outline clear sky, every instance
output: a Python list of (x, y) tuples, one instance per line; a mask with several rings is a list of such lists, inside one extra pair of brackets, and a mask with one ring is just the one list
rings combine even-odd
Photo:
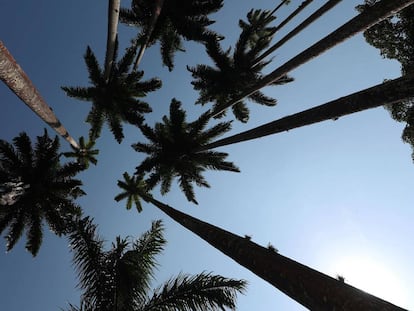
[[(189, 204), (176, 185), (164, 198), (156, 190), (155, 197), (187, 213), (240, 235), (251, 235), (253, 241), (266, 246), (270, 241), (282, 254), (334, 277), (338, 274), (345, 277), (345, 281), (403, 307), (414, 310), (413, 287), (414, 272), (412, 262), (414, 251), (412, 240), (414, 234), (412, 182), (414, 173), (410, 147), (400, 140), (402, 126), (391, 119), (382, 107), (339, 119), (236, 145), (221, 148), (240, 169), (242, 173), (208, 172), (206, 176), (212, 189), (196, 189), (199, 206)], [(0, 38), (36, 86), (73, 137), (86, 136), (88, 128), (84, 121), (91, 104), (66, 97), (60, 86), (87, 85), (87, 71), (82, 57), (89, 44), (102, 64), (104, 59), (107, 23), (107, 1), (0, 0)], [(97, 144), (100, 152), (98, 165), (81, 174), (87, 195), (79, 200), (86, 213), (93, 216), (99, 225), (101, 235), (110, 242), (118, 235), (135, 237), (149, 228), (151, 220), (163, 219), (166, 227), (167, 248), (159, 258), (160, 266), (155, 285), (180, 272), (196, 273), (207, 270), (229, 277), (246, 279), (249, 283), (247, 294), (238, 298), (238, 310), (305, 310), (301, 306), (188, 231), (148, 204), (141, 215), (124, 209), (124, 202), (116, 203), (113, 199), (118, 192), (116, 183), (124, 171), (131, 173), (142, 159), (129, 145), (143, 139), (136, 127), (124, 126), (126, 139), (119, 146), (108, 129), (104, 130)], [(290, 73), (296, 80), (288, 85), (266, 88), (265, 93), (278, 99), (279, 104), (272, 108), (249, 105), (251, 110), (250, 121), (247, 125), (234, 122), (232, 134), (380, 83), (384, 78), (394, 78), (400, 75), (399, 63), (381, 59), (377, 50), (365, 43), (361, 34)], [(24, 249), (24, 239), (6, 255), (4, 239), (0, 245), (0, 310), (58, 310), (69, 302), (79, 304), (79, 293), (75, 288), (77, 282), (66, 239), (55, 237), (46, 230), (43, 244), (38, 256), (34, 259)], [(163, 89), (147, 98), (154, 111), (146, 120), (151, 125), (167, 113), (170, 100), (174, 97), (183, 102), (191, 121), (208, 108), (193, 105), (197, 95), (190, 85), (191, 77), (185, 66), (209, 62), (202, 46), (186, 42), (187, 53), (176, 54), (176, 69), (171, 73), (161, 65), (158, 47), (148, 49), (141, 64), (147, 78), (157, 76), (163, 79)], [(271, 71), (355, 15), (354, 7), (363, 0), (346, 0), (275, 53), (273, 61), (267, 68)], [(45, 124), (4, 86), (0, 84), (0, 139), (10, 140), (24, 130), (33, 138), (42, 133)], [(272, 9), (279, 1), (262, 0), (226, 1), (222, 11), (213, 17), (218, 22), (212, 27), (226, 36), (225, 46), (233, 45), (239, 33), (237, 23), (252, 7)], [(316, 1), (278, 35), (278, 39), (326, 1)], [(134, 36), (135, 30), (120, 24), (119, 33), (122, 48)], [(293, 0), (291, 5), (280, 10), (278, 22), (303, 1)], [(67, 151), (70, 147), (61, 139), (62, 151)]]

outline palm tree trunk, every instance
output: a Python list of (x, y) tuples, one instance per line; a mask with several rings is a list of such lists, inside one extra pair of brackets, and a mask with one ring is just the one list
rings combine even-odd
[(294, 11), (284, 20), (276, 27), (275, 32), (279, 31), (282, 27), (283, 27), (291, 20), (297, 15), (310, 4), (314, 1), (312, 0), (306, 0), (302, 2), (295, 11)]
[(395, 79), (332, 101), (322, 105), (282, 118), (241, 133), (215, 141), (202, 147), (197, 151), (202, 151), (227, 145), (254, 139), (274, 134), (331, 119), (335, 120), (340, 117), (379, 106), (398, 103), (405, 99), (414, 97), (414, 74), (412, 74)]
[(146, 198), (152, 203), (177, 222), (244, 267), (271, 284), (288, 296), (311, 310), (332, 310), (353, 311), (357, 310), (372, 311), (403, 311), (403, 309), (381, 299), (366, 293), (341, 281), (337, 280), (279, 254), (275, 251), (261, 246), (245, 238), (239, 236), (181, 212), (152, 198)]
[(68, 141), (74, 148), (79, 149), (77, 142), (72, 138), (64, 127), (57, 118), (50, 107), (46, 103), (28, 77), (18, 64), (4, 45), (2, 41), (0, 41), (0, 78), (10, 89), (14, 93), (31, 109), (44, 121), (56, 131), (60, 135)]
[(242, 94), (226, 104), (219, 106), (210, 113), (213, 118), (218, 115), (226, 109), (232, 106), (244, 98), (256, 92), (262, 88), (281, 78), (288, 73), (293, 70), (347, 39), (360, 32), (364, 31), (375, 24), (394, 14), (408, 6), (414, 3), (414, 0), (382, 0), (364, 11), (310, 47), (294, 57), (290, 60), (266, 76), (253, 87), (243, 92)]
[(140, 62), (141, 62), (143, 56), (146, 48), (150, 40), (151, 35), (154, 29), (161, 12), (164, 2), (164, 0), (155, 0), (154, 3), (154, 10), (151, 22), (147, 31), (145, 42), (141, 45), (140, 49), (135, 61), (133, 68), (134, 71), (136, 71)]
[(264, 59), (279, 48), (288, 41), (308, 26), (340, 2), (343, 0), (330, 0), (327, 2), (299, 25), (277, 42), (265, 52), (255, 60), (255, 64), (256, 64)]
[(276, 8), (272, 10), (269, 14), (269, 16), (271, 16), (275, 14), (279, 9), (281, 7), (285, 4), (287, 4), (285, 5), (289, 4), (290, 0), (282, 0), (280, 4), (276, 6)]
[(113, 59), (115, 50), (116, 41), (119, 16), (120, 6), (120, 0), (109, 0), (108, 9), (108, 25), (107, 42), (105, 60), (105, 68), (104, 75), (105, 81), (108, 81), (113, 63)]

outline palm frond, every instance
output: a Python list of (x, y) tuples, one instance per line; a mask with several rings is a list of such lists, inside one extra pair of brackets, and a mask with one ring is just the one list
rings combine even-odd
[(144, 311), (157, 310), (161, 309), (167, 311), (172, 310), (195, 311), (215, 310), (219, 309), (224, 310), (227, 308), (231, 310), (235, 310), (236, 306), (235, 302), (237, 293), (243, 293), (247, 282), (238, 280), (230, 279), (205, 273), (201, 273), (194, 276), (182, 275), (171, 279), (155, 291), (154, 294), (145, 305), (140, 308)]

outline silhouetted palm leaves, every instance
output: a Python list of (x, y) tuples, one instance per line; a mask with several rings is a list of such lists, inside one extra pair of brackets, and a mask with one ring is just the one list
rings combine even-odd
[[(247, 22), (240, 20), (239, 25), (242, 31), (234, 50), (233, 55), (231, 55), (231, 48), (225, 51), (221, 48), (218, 40), (211, 39), (206, 44), (207, 53), (214, 62), (215, 67), (204, 65), (198, 65), (195, 67), (187, 67), (194, 79), (192, 83), (195, 89), (200, 91), (200, 95), (197, 103), (205, 104), (210, 102), (214, 103), (214, 108), (225, 104), (242, 93), (245, 90), (250, 88), (258, 82), (262, 77), (261, 71), (271, 61), (266, 61), (256, 62), (256, 58), (268, 47), (272, 39), (276, 27), (270, 27), (269, 24), (274, 18), (269, 17), (269, 11), (251, 10), (247, 15)], [(249, 111), (244, 101), (240, 101), (232, 107), (235, 118), (243, 122), (247, 122), (249, 117)], [(276, 105), (276, 100), (265, 95), (259, 90), (247, 97), (250, 100), (263, 105), (270, 106)], [(293, 79), (287, 76), (282, 77), (270, 85), (278, 85), (293, 81)]]
[(148, 154), (148, 156), (136, 169), (136, 175), (147, 173), (150, 174), (146, 182), (149, 189), (160, 183), (161, 185), (161, 193), (164, 194), (169, 191), (173, 179), (177, 176), (180, 187), (186, 196), (188, 200), (197, 204), (193, 188), (193, 183), (199, 186), (209, 187), (209, 185), (202, 175), (206, 169), (221, 170), (239, 172), (238, 168), (232, 163), (225, 161), (228, 153), (209, 151), (197, 152), (200, 147), (226, 132), (230, 129), (230, 122), (224, 122), (216, 125), (209, 129), (205, 130), (209, 120), (208, 113), (204, 113), (196, 121), (189, 123), (186, 122), (186, 113), (181, 107), (181, 103), (173, 98), (170, 105), (170, 116), (163, 116), (163, 123), (156, 123), (154, 129), (145, 124), (139, 125), (144, 136), (151, 142), (147, 143), (138, 143), (131, 145), (136, 151)]
[(134, 241), (117, 237), (110, 250), (104, 251), (103, 240), (97, 234), (96, 227), (89, 218), (84, 218), (74, 223), (73, 230), (69, 237), (74, 255), (74, 263), (78, 271), (80, 281), (79, 286), (83, 292), (81, 299), (81, 309), (70, 304), (70, 310), (98, 311), (155, 310), (216, 310), (235, 309), (236, 294), (244, 290), (245, 282), (204, 273), (191, 276), (181, 274), (177, 277), (172, 278), (163, 285), (152, 291), (151, 284), (154, 277), (154, 271), (157, 266), (156, 257), (163, 249), (166, 242), (163, 236), (163, 227), (161, 221), (153, 221), (151, 229)]
[(90, 139), (95, 140), (100, 134), (104, 122), (106, 121), (116, 140), (120, 143), (124, 137), (123, 132), (122, 123), (125, 122), (135, 125), (140, 124), (144, 119), (143, 114), (152, 111), (151, 107), (145, 102), (138, 99), (140, 97), (145, 97), (147, 93), (157, 90), (161, 87), (161, 81), (155, 78), (145, 81), (140, 82), (144, 72), (128, 72), (134, 57), (134, 49), (131, 48), (127, 50), (123, 58), (116, 62), (117, 54), (114, 55), (114, 63), (107, 83), (103, 72), (99, 65), (95, 56), (89, 46), (84, 57), (89, 73), (89, 78), (93, 86), (89, 87), (62, 87), (68, 96), (83, 100), (92, 102), (92, 108), (88, 115), (86, 121), (91, 124)]
[(82, 165), (87, 169), (89, 167), (89, 163), (95, 164), (96, 166), (97, 162), (96, 156), (100, 153), (98, 149), (92, 149), (95, 145), (95, 141), (91, 140), (89, 140), (86, 144), (83, 136), (79, 138), (79, 148), (75, 148), (71, 146), (73, 151), (63, 153), (64, 156), (70, 158), (76, 158), (78, 163)]
[[(136, 42), (137, 46), (143, 44), (147, 41), (147, 45), (150, 46), (157, 42), (160, 42), (161, 52), (163, 64), (167, 66), (171, 72), (173, 68), (173, 56), (176, 51), (183, 51), (182, 39), (203, 42), (212, 37), (218, 37), (218, 35), (206, 27), (214, 23), (206, 16), (219, 10), (223, 4), (223, 0), (172, 0), (164, 1), (160, 14), (152, 31), (150, 30), (152, 18), (154, 13), (154, 1), (150, 0), (132, 0), (131, 9), (122, 8), (120, 12), (120, 21), (126, 24), (139, 27), (140, 31), (137, 37)], [(149, 40), (145, 37), (150, 34)]]
[(13, 145), (3, 140), (0, 141), (0, 174), (1, 178), (0, 227), (0, 234), (8, 227), (10, 227), (6, 236), (7, 242), (7, 250), (11, 250), (26, 229), (27, 240), (26, 247), (33, 256), (36, 255), (41, 245), (43, 233), (43, 222), (47, 223), (52, 231), (59, 235), (66, 233), (67, 229), (67, 222), (72, 216), (81, 214), (81, 210), (72, 200), (85, 193), (81, 189), (82, 181), (72, 178), (82, 170), (82, 166), (73, 162), (62, 164), (59, 158), (59, 141), (57, 137), (50, 139), (45, 129), (44, 136), (37, 136), (37, 143), (33, 149), (31, 141), (27, 134), (23, 133), (13, 139)]

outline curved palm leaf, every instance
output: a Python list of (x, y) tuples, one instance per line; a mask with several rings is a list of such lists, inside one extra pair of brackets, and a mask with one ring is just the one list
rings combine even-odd
[(69, 237), (74, 255), (74, 263), (78, 271), (80, 282), (80, 286), (84, 291), (81, 297), (81, 308), (69, 304), (71, 311), (109, 310), (120, 310), (124, 311), (147, 310), (147, 306), (154, 310), (175, 310), (180, 309), (184, 306), (195, 306), (195, 310), (217, 310), (226, 307), (235, 308), (236, 293), (244, 290), (245, 282), (225, 278), (204, 273), (193, 277), (187, 276), (180, 276), (167, 282), (161, 289), (153, 294), (149, 293), (151, 282), (154, 277), (154, 270), (157, 266), (156, 256), (162, 251), (166, 242), (163, 235), (163, 226), (161, 221), (154, 221), (150, 229), (134, 242), (117, 237), (110, 250), (104, 252), (103, 245), (103, 240), (97, 235), (96, 228), (91, 219), (87, 217), (82, 219), (77, 219), (73, 221), (72, 231)]
[(243, 292), (246, 284), (244, 281), (229, 279), (220, 276), (216, 276), (206, 273), (202, 273), (192, 276), (180, 274), (178, 277), (172, 278), (162, 286), (155, 290), (153, 295), (139, 310), (145, 311), (156, 310), (175, 311), (173, 310), (194, 311), (217, 310), (224, 310), (228, 308), (232, 310), (236, 310), (235, 300), (238, 292)]

